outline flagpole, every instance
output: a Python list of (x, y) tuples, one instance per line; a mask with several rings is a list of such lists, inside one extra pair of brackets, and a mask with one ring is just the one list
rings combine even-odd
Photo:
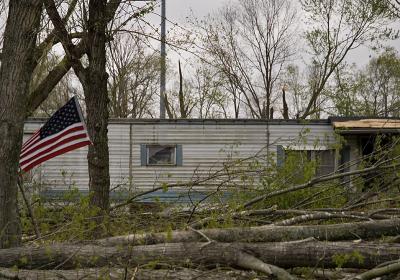
[[(161, 0), (161, 27), (160, 38), (161, 46), (160, 53), (161, 57), (160, 62), (160, 102), (159, 106), (160, 114), (160, 119), (165, 119), (166, 117), (166, 102), (167, 104), (166, 95), (166, 0)], [(155, 0), (135, 0), (137, 1), (141, 1), (145, 2), (150, 1), (157, 1)]]
[(18, 178), (17, 182), (18, 186), (23, 198), (25, 204), (27, 208), (28, 214), (31, 220), (37, 239), (41, 239), (41, 235), (37, 221), (34, 216), (34, 214), (31, 206), (24, 190), (23, 185), (23, 179), (22, 174), (20, 171), (18, 174)]
[(85, 120), (83, 116), (82, 108), (81, 108), (80, 104), (76, 95), (73, 96), (74, 100), (74, 101), (76, 105), (79, 117), (84, 127), (87, 132), (87, 133), (89, 140), (93, 146), (93, 143), (89, 134), (89, 132), (87, 128)]
[(166, 97), (166, 0), (161, 0), (161, 65), (160, 86), (160, 119), (165, 119), (165, 113), (166, 107), (165, 109)]

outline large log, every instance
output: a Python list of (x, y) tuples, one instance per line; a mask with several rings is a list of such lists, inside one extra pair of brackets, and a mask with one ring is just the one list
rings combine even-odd
[(109, 265), (119, 267), (129, 267), (158, 262), (215, 266), (219, 265), (235, 266), (243, 262), (243, 254), (257, 258), (265, 263), (285, 268), (294, 267), (322, 267), (326, 268), (339, 266), (344, 267), (370, 269), (382, 263), (399, 259), (400, 252), (400, 244), (340, 242), (325, 242), (311, 240), (306, 241), (265, 243), (220, 243), (216, 242), (200, 243), (170, 243), (151, 245), (106, 247), (94, 245), (71, 245), (59, 244), (37, 247), (25, 247), (0, 250), (0, 267), (16, 267), (34, 269), (39, 267), (65, 269), (79, 267), (101, 267)]
[[(400, 219), (389, 219), (385, 220), (323, 225), (291, 226), (277, 226), (271, 225), (255, 227), (243, 227), (220, 229), (205, 229), (200, 231), (211, 239), (221, 242), (225, 242), (229, 243), (236, 242), (275, 242), (306, 239), (312, 237), (319, 240), (335, 241), (346, 240), (376, 238), (383, 236), (394, 236), (400, 234)], [(191, 230), (186, 231), (178, 231), (158, 233), (134, 234), (123, 236), (112, 237), (96, 241), (96, 244), (105, 246), (150, 244), (188, 242), (204, 241), (202, 236), (198, 232)]]
[(227, 280), (248, 280), (257, 278), (257, 273), (247, 271), (227, 270), (212, 270), (206, 271), (191, 269), (162, 269), (158, 270), (154, 269), (147, 269), (101, 268), (97, 268), (73, 270), (18, 270), (7, 268), (0, 268), (0, 279), (10, 279), (33, 280), (41, 279), (50, 280), (57, 280), (61, 279), (68, 280), (74, 280), (81, 279), (90, 280), (105, 279), (116, 280), (125, 279), (148, 280), (160, 279), (169, 280), (182, 280), (193, 279), (212, 280), (216, 279)]
[(353, 278), (349, 278), (349, 279), (353, 280), (366, 280), (375, 279), (381, 276), (399, 272), (400, 270), (400, 261), (396, 261), (398, 262), (394, 262), (387, 265), (381, 266), (378, 267), (360, 274)]

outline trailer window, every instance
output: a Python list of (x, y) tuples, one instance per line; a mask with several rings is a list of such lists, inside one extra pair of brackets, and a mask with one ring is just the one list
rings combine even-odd
[(148, 145), (147, 148), (147, 165), (175, 165), (176, 163), (176, 146), (166, 145)]
[[(321, 176), (326, 175), (334, 172), (335, 168), (335, 150), (331, 149), (321, 150), (314, 150), (309, 147), (305, 149), (300, 147), (296, 147), (293, 149), (289, 148), (285, 148), (282, 146), (277, 146), (277, 166), (283, 166), (286, 160), (290, 156), (295, 159), (299, 162), (296, 164), (303, 165), (300, 163), (305, 163), (311, 161), (315, 161), (316, 165), (315, 176)], [(301, 172), (301, 167), (298, 171)]]
[(333, 150), (323, 150), (321, 151), (316, 151), (315, 154), (315, 160), (316, 158), (318, 164), (316, 172), (316, 176), (322, 176), (327, 175), (335, 171), (335, 151)]

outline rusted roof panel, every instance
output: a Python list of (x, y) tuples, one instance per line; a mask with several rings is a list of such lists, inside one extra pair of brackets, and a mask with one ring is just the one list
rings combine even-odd
[(338, 129), (355, 128), (359, 128), (380, 129), (400, 129), (400, 119), (363, 119), (359, 120), (339, 121), (333, 121), (332, 123), (334, 127), (334, 128)]

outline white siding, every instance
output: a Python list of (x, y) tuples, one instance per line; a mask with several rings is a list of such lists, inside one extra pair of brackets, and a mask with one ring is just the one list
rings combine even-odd
[[(136, 189), (150, 189), (158, 186), (163, 182), (173, 183), (190, 181), (194, 176), (206, 176), (211, 172), (220, 169), (228, 154), (234, 150), (233, 157), (238, 158), (252, 156), (267, 145), (268, 126), (266, 122), (217, 121), (156, 121), (137, 121), (111, 121), (109, 127), (110, 169), (112, 187), (121, 184), (125, 184), (129, 187), (130, 166), (129, 161), (132, 152), (131, 174), (132, 178), (132, 187)], [(87, 190), (88, 182), (88, 171), (86, 158), (87, 148), (77, 150), (50, 160), (34, 171), (36, 178), (46, 185), (61, 189), (68, 189), (68, 184), (72, 183), (82, 190)], [(276, 145), (289, 145), (299, 140), (299, 134), (309, 129), (305, 136), (308, 145), (312, 145), (319, 141), (319, 145), (329, 145), (334, 143), (333, 130), (329, 123), (301, 124), (293, 122), (274, 122), (269, 125), (270, 143), (270, 153), (276, 153)], [(148, 166), (141, 166), (140, 155), (140, 144), (181, 144), (183, 151), (183, 166), (160, 167)], [(25, 126), (25, 138), (42, 124), (36, 121), (28, 121)], [(130, 148), (130, 138), (132, 143)]]

